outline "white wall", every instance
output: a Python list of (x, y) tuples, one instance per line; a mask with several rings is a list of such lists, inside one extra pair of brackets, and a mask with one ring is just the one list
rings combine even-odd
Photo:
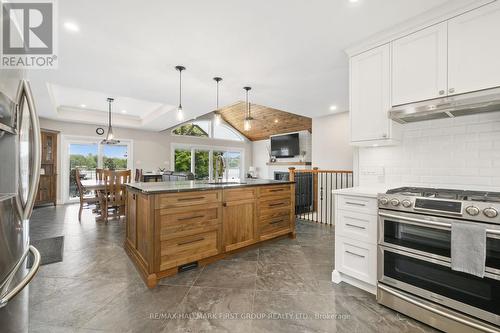
[[(253, 155), (252, 162), (253, 160), (253, 166), (257, 168), (257, 177), (265, 179), (274, 179), (274, 171), (283, 171), (287, 172), (289, 166), (268, 166), (269, 156), (267, 148), (270, 148), (270, 139), (255, 141), (252, 143)], [(306, 151), (305, 161), (310, 162), (311, 160), (311, 132), (307, 131), (299, 131), (299, 141), (300, 151)], [(284, 162), (296, 162), (300, 160), (300, 156), (290, 158), (278, 158), (277, 161)], [(298, 169), (304, 167), (293, 166)]]
[[(492, 188), (500, 191), (500, 112), (481, 115), (474, 115), (449, 119), (420, 122), (402, 126), (403, 136), (401, 145), (390, 147), (360, 148), (359, 153), (360, 185), (365, 185), (376, 182), (392, 185), (404, 185), (447, 186), (461, 188)], [(374, 176), (368, 175), (371, 170), (383, 170), (383, 176)]]
[(312, 125), (313, 130), (312, 137), (312, 165), (321, 169), (348, 170), (353, 170), (353, 148), (350, 144), (349, 121), (349, 113), (345, 112), (322, 117), (313, 118)]
[[(244, 150), (244, 165), (245, 173), (247, 172), (252, 160), (252, 143), (247, 140), (242, 142), (202, 138), (173, 136), (170, 131), (156, 132), (114, 127), (114, 133), (116, 138), (129, 139), (133, 140), (133, 168), (141, 168), (145, 171), (152, 171), (161, 168), (173, 169), (173, 164), (170, 160), (171, 156), (170, 152), (172, 143), (199, 145), (207, 145), (225, 147), (240, 148)], [(76, 123), (58, 121), (44, 118), (40, 118), (40, 124), (43, 129), (55, 130), (60, 132), (58, 140), (58, 145), (59, 149), (58, 153), (59, 159), (58, 163), (59, 177), (62, 177), (61, 144), (61, 135), (66, 135), (92, 137), (98, 138), (100, 141), (105, 136), (98, 136), (95, 131), (97, 127), (102, 127), (107, 130), (104, 126), (100, 126)], [(58, 201), (62, 201), (61, 179), (58, 179)]]

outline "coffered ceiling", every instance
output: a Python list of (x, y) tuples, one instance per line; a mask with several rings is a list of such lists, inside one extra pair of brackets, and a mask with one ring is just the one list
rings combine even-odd
[(248, 131), (244, 131), (243, 125), (246, 114), (245, 102), (239, 102), (221, 109), (220, 112), (224, 120), (250, 140), (253, 141), (268, 139), (270, 135), (307, 130), (311, 131), (312, 127), (312, 119), (310, 118), (255, 104), (251, 104), (251, 116), (254, 120), (252, 122), (252, 128)]

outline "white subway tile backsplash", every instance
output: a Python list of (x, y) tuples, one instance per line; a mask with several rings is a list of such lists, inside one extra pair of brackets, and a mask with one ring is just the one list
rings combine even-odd
[[(367, 147), (359, 149), (359, 168), (370, 166), (384, 167), (385, 171), (384, 177), (377, 177), (379, 182), (430, 185), (434, 185), (491, 187), (500, 186), (500, 112), (479, 115), (475, 115), (456, 118), (414, 123), (402, 126), (402, 141), (399, 145), (390, 147)], [(373, 178), (360, 178), (360, 185), (364, 185), (363, 181), (372, 182)]]

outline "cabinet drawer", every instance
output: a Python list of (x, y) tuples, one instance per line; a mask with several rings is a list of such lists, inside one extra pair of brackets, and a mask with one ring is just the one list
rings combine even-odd
[(278, 196), (283, 197), (290, 197), (291, 193), (291, 186), (292, 185), (289, 184), (285, 185), (280, 185), (266, 186), (260, 187), (259, 192), (259, 197), (261, 198), (265, 198)]
[(158, 216), (157, 220), (160, 221), (160, 241), (184, 236), (205, 231), (219, 228), (221, 221), (221, 205), (217, 203), (213, 204), (189, 207), (189, 210), (184, 207), (180, 208), (162, 209), (157, 211)]
[(261, 217), (278, 212), (278, 211), (281, 212), (285, 210), (290, 210), (291, 208), (291, 200), (288, 196), (288, 198), (280, 198), (271, 200), (261, 201), (259, 202), (260, 212), (260, 217)]
[(160, 270), (164, 270), (167, 269), (215, 255), (219, 253), (218, 240), (218, 233), (216, 230), (187, 236), (164, 241), (161, 242), (161, 253)]
[(338, 203), (337, 209), (349, 210), (361, 213), (364, 213), (376, 215), (378, 210), (377, 201), (375, 198), (362, 197), (342, 195), (339, 194), (337, 203)]
[(376, 245), (366, 243), (349, 239), (341, 236), (336, 236), (335, 257), (335, 269), (345, 274), (363, 281), (372, 285), (376, 285)]
[(158, 209), (179, 207), (183, 207), (187, 206), (213, 203), (221, 201), (221, 191), (198, 191), (196, 192), (190, 192), (176, 193), (157, 195), (156, 198), (155, 207)]
[(377, 215), (373, 215), (344, 210), (338, 210), (337, 213), (336, 230), (337, 234), (343, 236), (373, 244), (377, 244)]
[(243, 200), (254, 199), (258, 196), (256, 195), (257, 191), (257, 188), (237, 188), (235, 189), (231, 189), (223, 190), (223, 201), (227, 202), (230, 201), (238, 201)]
[(288, 214), (284, 215), (268, 219), (264, 219), (260, 221), (259, 222), (259, 233), (261, 237), (266, 234), (271, 233), (273, 233), (278, 230), (283, 229), (289, 229), (290, 227), (290, 216), (291, 215)]

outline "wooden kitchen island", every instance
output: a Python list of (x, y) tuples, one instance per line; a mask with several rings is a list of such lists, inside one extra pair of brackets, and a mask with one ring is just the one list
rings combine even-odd
[(202, 266), (252, 245), (274, 238), (286, 235), (295, 238), (295, 187), (294, 182), (265, 180), (249, 180), (244, 183), (212, 185), (205, 181), (188, 181), (149, 183), (136, 183), (128, 184), (126, 239), (124, 244), (126, 251), (140, 272), (148, 287), (154, 288), (160, 279), (191, 267)]

